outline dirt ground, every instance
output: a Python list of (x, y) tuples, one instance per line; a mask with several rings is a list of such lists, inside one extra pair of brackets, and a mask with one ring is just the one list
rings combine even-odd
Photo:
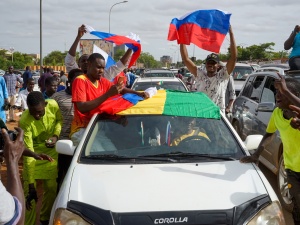
[[(37, 214), (37, 218), (36, 225), (39, 225), (39, 214), (41, 206), (42, 194), (42, 186), (41, 182), (37, 182), (37, 185), (38, 201), (36, 210)], [(1, 167), (1, 180), (4, 185), (5, 187), (7, 182), (6, 171), (6, 166), (4, 162)], [(18, 121), (17, 122), (7, 122), (6, 125), (10, 131), (11, 130), (15, 129), (13, 128), (18, 126), (18, 122), (19, 117), (17, 116), (14, 118)], [(21, 179), (22, 179), (22, 173), (23, 167), (22, 160), (20, 160), (19, 165), (19, 171)]]

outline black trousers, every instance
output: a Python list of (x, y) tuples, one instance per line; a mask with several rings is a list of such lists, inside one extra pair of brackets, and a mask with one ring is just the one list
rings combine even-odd
[(64, 178), (68, 170), (72, 160), (73, 156), (66, 155), (62, 154), (58, 154), (58, 168), (57, 187), (57, 193), (58, 193)]
[(288, 180), (290, 194), (292, 195), (293, 199), (294, 206), (292, 214), (295, 225), (300, 225), (300, 207), (299, 209), (300, 203), (300, 172), (295, 172), (289, 169), (286, 169), (287, 177), (287, 182)]
[(290, 70), (300, 70), (300, 56), (298, 57), (293, 57), (289, 59), (289, 62)]

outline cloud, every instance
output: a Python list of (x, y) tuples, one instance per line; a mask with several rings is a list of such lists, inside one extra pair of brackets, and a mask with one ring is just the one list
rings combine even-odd
[[(216, 8), (232, 13), (231, 22), (237, 44), (242, 43), (249, 45), (272, 42), (276, 44), (273, 50), (278, 51), (283, 50), (283, 44), (299, 20), (299, 0), (290, 0), (286, 1), (278, 0), (233, 0), (229, 1), (211, 0), (196, 1), (192, 0), (153, 0), (149, 1), (135, 0), (128, 0), (128, 2), (113, 6), (109, 22), (109, 12), (111, 8), (117, 1), (89, 0), (53, 0), (49, 1), (42, 1), (43, 17), (43, 54), (47, 54), (54, 50), (64, 51), (69, 49), (77, 34), (77, 30), (80, 25), (86, 23), (99, 30), (108, 32), (109, 25), (112, 33), (127, 35), (130, 31), (140, 35), (143, 50), (148, 52), (158, 59), (163, 55), (172, 54), (169, 45), (177, 42), (170, 42), (166, 40), (171, 19), (180, 17), (188, 12), (198, 9), (209, 9)], [(5, 0), (0, 2), (1, 11), (0, 18), (0, 48), (8, 48), (12, 46), (18, 51), (26, 53), (39, 53), (40, 27), (40, 1), (34, 0)], [(194, 54), (198, 58), (205, 58), (207, 52), (189, 45), (188, 50), (190, 55)], [(228, 35), (223, 44), (221, 52), (225, 53), (229, 45)], [(84, 39), (90, 37), (86, 35)]]

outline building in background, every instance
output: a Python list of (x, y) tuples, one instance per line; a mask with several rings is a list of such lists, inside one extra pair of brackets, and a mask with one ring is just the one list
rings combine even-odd
[(165, 67), (169, 67), (172, 63), (172, 57), (168, 56), (162, 56), (160, 59), (160, 61), (163, 65)]

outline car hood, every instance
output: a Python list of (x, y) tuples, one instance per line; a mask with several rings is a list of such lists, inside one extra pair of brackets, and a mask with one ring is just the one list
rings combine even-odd
[(95, 206), (99, 208), (116, 212), (174, 211), (183, 210), (228, 209), (243, 203), (267, 192), (256, 170), (252, 164), (242, 164), (238, 161), (227, 161), (225, 162), (196, 163), (180, 164), (143, 164), (121, 165), (94, 165), (78, 164), (74, 169), (70, 186), (69, 200), (74, 200)]

